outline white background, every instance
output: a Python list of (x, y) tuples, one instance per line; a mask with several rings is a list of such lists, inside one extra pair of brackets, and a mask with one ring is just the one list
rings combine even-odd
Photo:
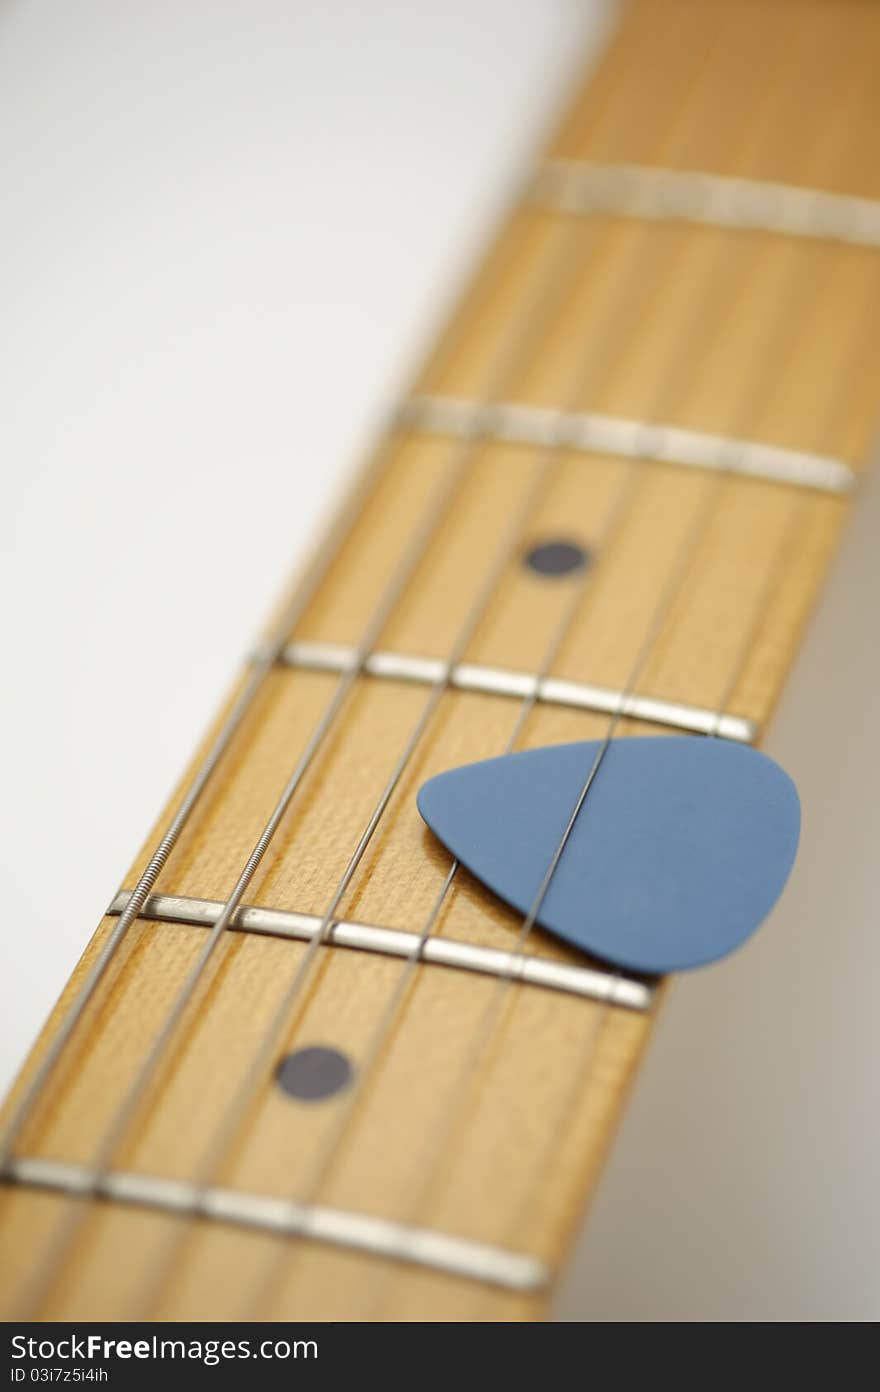
[[(203, 728), (257, 625), (448, 301), (528, 149), (538, 139), (587, 40), (599, 36), (608, 6), (570, 0), (371, 0), (78, 0), (13, 1), (0, 7), (0, 231), (3, 668), (3, 1008), (0, 1074), (8, 1082)], [(880, 1220), (875, 1190), (879, 1145), (876, 1098), (878, 945), (874, 877), (878, 754), (876, 617), (880, 491), (871, 489), (776, 722), (769, 747), (797, 777), (805, 804), (804, 846), (790, 891), (764, 933), (735, 960), (676, 986), (558, 1312), (572, 1319), (876, 1318), (880, 1311)]]

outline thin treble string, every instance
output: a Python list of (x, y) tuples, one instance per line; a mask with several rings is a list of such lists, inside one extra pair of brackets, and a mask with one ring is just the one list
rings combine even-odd
[[(600, 1007), (590, 1025), (571, 1086), (557, 1112), (554, 1125), (548, 1127), (543, 1159), (536, 1168), (538, 1178), (524, 1197), (515, 1220), (509, 1228), (503, 1244), (514, 1250), (525, 1250), (529, 1219), (554, 1154), (559, 1151), (559, 1138), (570, 1130), (571, 1119), (590, 1080), (593, 1062), (598, 1055), (601, 1041), (612, 1013), (614, 984), (610, 982)], [(813, 500), (808, 491), (796, 499), (775, 561), (754, 604), (753, 615), (716, 709), (709, 737), (718, 738), (721, 721), (729, 709), (765, 626), (769, 609), (791, 567), (802, 539), (802, 529)], [(874, 296), (866, 296), (862, 326), (854, 336), (848, 355), (850, 368), (854, 369), (861, 360), (865, 341), (875, 339)], [(839, 414), (844, 408), (843, 399), (829, 404), (825, 422), (818, 432), (814, 448), (832, 453), (838, 437)], [(876, 290), (880, 293), (880, 271), (875, 269)], [(842, 380), (849, 380), (849, 370), (845, 367), (840, 374)], [(822, 306), (820, 300), (813, 303), (814, 313)], [(621, 972), (615, 971), (614, 980), (618, 979)]]
[[(493, 594), (516, 549), (516, 542), (533, 513), (541, 494), (547, 486), (556, 463), (556, 450), (567, 442), (562, 438), (538, 457), (539, 474), (510, 531), (510, 546), (499, 556), (499, 562), (467, 622), (453, 653), (446, 659), (444, 674), (433, 685), (431, 697), (366, 827), (291, 985), (271, 1025), (261, 1049), (228, 1111), (217, 1144), (213, 1146), (207, 1163), (200, 1168), (196, 1206), (203, 1203), (206, 1186), (215, 1168), (221, 1164), (243, 1117), (249, 1108), (274, 1052), (276, 1035), (283, 1031), (287, 1016), (302, 992), (318, 949), (326, 939), (336, 913), (385, 810), (443, 695), (449, 686), (453, 668), (460, 661)], [(581, 232), (575, 220), (566, 234), (573, 254), (566, 274), (574, 275), (579, 269), (575, 259), (580, 248)], [(156, 1268), (163, 1270), (166, 1264), (161, 1256)], [(161, 1279), (150, 1285), (151, 1292), (161, 1284)], [(171, 1243), (176, 1247), (179, 1241), (175, 1235)], [(671, 123), (674, 130), (676, 119), (675, 112)]]
[[(426, 1204), (436, 1181), (442, 1157), (460, 1120), (467, 1082), (477, 1077), (477, 1063), (490, 1042), (510, 989), (521, 969), (526, 945), (537, 920), (559, 862), (625, 709), (629, 697), (671, 611), (678, 591), (697, 552), (709, 518), (728, 475), (738, 466), (738, 451), (734, 448), (707, 493), (704, 503), (691, 527), (674, 573), (663, 592), (647, 637), (641, 648), (626, 688), (609, 723), (607, 733), (592, 763), (578, 799), (533, 903), (523, 923), (508, 969), (500, 976), (458, 1075), (464, 1083), (459, 1093), (452, 1089), (451, 1104), (441, 1122), (439, 1137), (429, 1149), (438, 1158), (421, 1189), (406, 1224), (410, 1227)], [(776, 329), (787, 331), (788, 315), (777, 316)], [(795, 266), (790, 289), (797, 292), (799, 285)]]
[[(33, 1309), (49, 1288), (57, 1263), (72, 1240), (85, 1212), (85, 1201), (100, 1191), (113, 1158), (140, 1106), (171, 1041), (227, 929), (231, 926), (245, 893), (285, 813), (330, 728), (364, 670), (370, 654), (466, 482), (469, 466), (486, 433), (480, 425), (453, 449), (454, 462), (425, 519), (394, 572), (356, 652), (351, 668), (341, 677), (328, 704), (283, 791), (205, 945), (176, 998), (160, 1032), (103, 1137), (91, 1168), (92, 1182), (88, 1190), (68, 1199), (68, 1218), (60, 1221), (57, 1232), (26, 1293), (23, 1310)], [(503, 344), (501, 358), (492, 365), (483, 401), (487, 408), (503, 396), (509, 382), (515, 380), (532, 343), (565, 290), (571, 268), (569, 256), (559, 254), (580, 241), (580, 229), (575, 225), (555, 227), (538, 279), (527, 298), (526, 307), (509, 339)]]

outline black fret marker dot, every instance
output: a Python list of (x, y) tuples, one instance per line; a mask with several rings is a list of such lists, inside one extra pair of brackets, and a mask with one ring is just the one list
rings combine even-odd
[(343, 1090), (351, 1081), (354, 1070), (348, 1058), (341, 1052), (331, 1047), (314, 1045), (302, 1048), (281, 1059), (276, 1071), (276, 1081), (283, 1091), (296, 1100), (309, 1101), (323, 1100)]
[(543, 576), (556, 577), (570, 574), (582, 569), (589, 564), (590, 557), (588, 550), (574, 542), (560, 539), (538, 544), (528, 551), (525, 557), (525, 562), (530, 569)]

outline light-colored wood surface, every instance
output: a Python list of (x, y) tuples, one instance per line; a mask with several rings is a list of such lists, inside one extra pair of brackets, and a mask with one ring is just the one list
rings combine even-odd
[[(646, 693), (746, 715), (765, 727), (848, 510), (843, 500), (786, 486), (571, 451), (548, 461), (531, 448), (402, 434), (389, 442), (373, 491), (295, 636), (357, 645), (389, 582), (406, 539), (425, 521), (466, 450), (466, 478), (376, 646), (430, 657), (450, 653), (518, 508), (540, 478), (542, 492), (466, 651), (469, 660), (536, 671), (578, 581), (540, 579), (519, 564), (531, 541), (564, 534), (594, 550), (590, 577), (552, 671), (575, 680)], [(880, 256), (867, 250), (769, 235), (578, 218), (518, 208), (417, 388), (430, 393), (584, 407), (835, 454), (860, 467), (878, 406), (878, 344), (871, 320)], [(508, 988), (500, 1023), (474, 1074), (469, 1045), (496, 996), (492, 980), (422, 965), (315, 1198), (342, 1208), (410, 1221), (535, 1254), (557, 1269), (589, 1193), (652, 1022), (650, 1018), (518, 984)], [(550, 151), (576, 158), (651, 162), (874, 193), (864, 151), (875, 113), (868, 76), (880, 46), (877, 10), (857, 1), (650, 0), (634, 7), (587, 96), (578, 99)], [(301, 944), (235, 934), (225, 941), (114, 1164), (183, 1179), (197, 1170), (305, 950)], [(141, 1313), (145, 1275), (173, 1254), (154, 1314), (234, 1319), (278, 1259), (278, 1239), (109, 1205), (85, 1207), (44, 1295), (41, 1316), (118, 1318)], [(200, 928), (138, 921), (16, 1146), (17, 1153), (90, 1162), (205, 939)], [(322, 914), (429, 695), (420, 686), (360, 678), (246, 894), (249, 903)], [(333, 675), (279, 669), (271, 674), (156, 886), (161, 893), (226, 897), (338, 682)], [(420, 931), (449, 866), (415, 812), (414, 790), (431, 772), (503, 750), (520, 711), (511, 697), (444, 694), (338, 912), (365, 922)], [(360, 1256), (291, 1242), (267, 1317), (525, 1318), (539, 1313), (540, 1302)], [(312, 1107), (293, 1104), (266, 1079), (217, 1178), (257, 1193), (301, 1197), (344, 1099)], [(320, 1041), (362, 1058), (403, 968), (399, 961), (323, 947), (278, 1051)], [(3, 1189), (4, 1299), (9, 1308), (52, 1244), (69, 1199)], [(462, 873), (436, 930), (481, 945), (512, 947), (519, 921)], [(525, 723), (522, 746), (604, 735), (608, 717), (539, 705)], [(432, 1142), (454, 1096), (462, 1096), (460, 1121), (437, 1154)], [(567, 961), (577, 957), (536, 931), (529, 950)], [(675, 587), (643, 667), (636, 664), (670, 585)], [(133, 886), (171, 810), (125, 881)], [(77, 975), (109, 931), (105, 920)], [(624, 720), (619, 733), (655, 732)], [(51, 1037), (51, 1023), (18, 1087)]]

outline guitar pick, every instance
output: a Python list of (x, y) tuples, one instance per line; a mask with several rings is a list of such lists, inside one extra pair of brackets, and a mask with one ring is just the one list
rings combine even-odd
[[(729, 954), (755, 931), (778, 899), (792, 867), (799, 837), (801, 806), (792, 780), (770, 757), (748, 747), (712, 737), (615, 738), (607, 747), (537, 913), (539, 926), (568, 943), (623, 968), (652, 974), (697, 967)], [(592, 741), (514, 753), (445, 772), (427, 781), (418, 792), (418, 807), (423, 819), (449, 850), (482, 883), (524, 916), (530, 914), (602, 744)]]

